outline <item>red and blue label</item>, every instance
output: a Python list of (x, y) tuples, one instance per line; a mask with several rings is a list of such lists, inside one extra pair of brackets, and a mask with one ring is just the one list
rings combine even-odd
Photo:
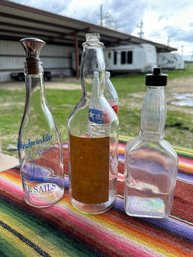
[(109, 116), (108, 113), (98, 109), (90, 108), (89, 111), (89, 121), (92, 122), (99, 124), (106, 124), (110, 122)]

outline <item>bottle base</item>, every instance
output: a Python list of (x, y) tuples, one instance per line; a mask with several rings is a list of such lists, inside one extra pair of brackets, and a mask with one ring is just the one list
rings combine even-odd
[(145, 198), (136, 196), (129, 196), (125, 201), (125, 211), (127, 215), (137, 217), (152, 218), (163, 219), (168, 217), (169, 216), (169, 212), (170, 211), (166, 210), (165, 202), (162, 199), (158, 198), (152, 198), (154, 197), (147, 198), (149, 197)]
[(56, 191), (49, 194), (35, 194), (27, 192), (24, 189), (24, 201), (29, 205), (38, 208), (45, 208), (55, 204), (56, 203), (62, 199), (64, 195), (64, 190), (58, 187)]
[(86, 204), (78, 201), (73, 198), (70, 199), (71, 203), (76, 209), (82, 213), (87, 214), (101, 214), (109, 210), (112, 206), (116, 199), (116, 197), (110, 197), (109, 201), (103, 203), (97, 204)]
[(141, 213), (139, 214), (130, 212), (125, 210), (126, 214), (129, 216), (141, 218), (150, 218), (161, 219), (165, 219), (169, 217), (170, 216), (166, 214), (164, 215), (157, 215), (150, 213), (145, 213), (141, 214)]
[(41, 204), (33, 203), (30, 201), (28, 201), (25, 197), (24, 199), (25, 203), (29, 205), (30, 206), (41, 209), (42, 208), (47, 208), (55, 204), (60, 201), (63, 197), (64, 193), (63, 195), (51, 202), (46, 203), (42, 204), (44, 203)]

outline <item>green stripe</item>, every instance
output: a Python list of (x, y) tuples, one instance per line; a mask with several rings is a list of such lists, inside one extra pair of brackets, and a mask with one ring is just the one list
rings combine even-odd
[[(69, 235), (65, 235), (65, 231), (61, 230), (61, 231), (55, 228), (54, 225), (50, 225), (46, 223), (44, 219), (38, 218), (31, 213), (30, 213), (25, 210), (19, 209), (19, 207), (8, 203), (8, 202), (4, 201), (0, 198), (0, 212), (4, 213), (10, 217), (10, 219), (14, 219), (16, 224), (18, 221), (28, 228), (32, 231), (33, 231), (38, 235), (42, 235), (42, 237), (53, 245), (53, 249), (59, 249), (63, 251), (65, 257), (65, 252), (67, 256), (86, 257), (90, 256), (94, 257), (98, 255), (95, 255), (86, 247), (82, 244), (80, 244), (76, 242), (77, 238), (70, 238), (70, 236)], [(46, 245), (44, 250), (45, 252), (46, 250)]]
[(0, 226), (1, 226), (10, 233), (20, 240), (25, 244), (30, 247), (40, 255), (46, 257), (52, 257), (44, 251), (30, 240), (14, 229), (7, 224), (2, 221), (0, 221)]
[(10, 242), (4, 239), (0, 236), (0, 256), (2, 257), (6, 256), (4, 257), (26, 257), (26, 255), (25, 255), (20, 251), (18, 246), (16, 245), (10, 244)]

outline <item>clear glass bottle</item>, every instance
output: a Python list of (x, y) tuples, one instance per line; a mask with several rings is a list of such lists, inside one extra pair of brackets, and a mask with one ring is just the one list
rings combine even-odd
[(146, 79), (147, 93), (146, 93), (141, 113), (141, 127), (139, 136), (130, 142), (127, 143), (125, 155), (125, 210), (127, 214), (133, 216), (159, 218), (166, 218), (170, 213), (172, 208), (174, 193), (176, 182), (178, 158), (177, 155), (171, 146), (164, 138), (164, 133), (166, 117), (166, 106), (164, 89), (167, 83), (167, 75), (161, 73), (161, 68), (154, 68), (153, 74), (147, 74)]
[(63, 159), (63, 150), (59, 132), (52, 115), (49, 109), (44, 91), (44, 83), (42, 63), (39, 58), (40, 51), (45, 44), (45, 42), (39, 39), (33, 38), (25, 38), (20, 40), (26, 52), (25, 73), (26, 95), (25, 108), (19, 132), (18, 143), (18, 149), (20, 165), (20, 169), (22, 180), (25, 202), (32, 206), (40, 208), (50, 206), (62, 198), (64, 193), (64, 182)]
[(103, 93), (105, 74), (105, 66), (103, 50), (103, 45), (99, 40), (99, 34), (86, 34), (86, 43), (83, 43), (83, 52), (81, 62), (81, 75), (82, 97), (70, 116), (68, 121), (70, 160), (70, 189), (71, 203), (80, 211), (85, 213), (96, 214), (104, 212), (110, 208), (116, 199), (116, 185), (118, 160), (117, 156), (118, 138), (118, 126), (119, 124), (117, 116), (107, 101), (104, 97)]
[(106, 77), (105, 82), (104, 95), (107, 100), (117, 115), (118, 111), (118, 106), (119, 100), (118, 95), (110, 79), (110, 72), (108, 71), (106, 71)]

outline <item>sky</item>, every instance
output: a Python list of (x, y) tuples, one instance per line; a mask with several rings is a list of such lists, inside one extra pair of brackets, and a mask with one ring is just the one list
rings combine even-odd
[(84, 21), (98, 25), (100, 25), (101, 21), (100, 9), (102, 5), (103, 26), (105, 26), (139, 37), (141, 31), (143, 39), (151, 40), (155, 42), (164, 44), (178, 49), (178, 53), (182, 55), (185, 60), (193, 60), (193, 0), (104, 0), (35, 0), (11, 0), (11, 1), (26, 5), (72, 18)]

